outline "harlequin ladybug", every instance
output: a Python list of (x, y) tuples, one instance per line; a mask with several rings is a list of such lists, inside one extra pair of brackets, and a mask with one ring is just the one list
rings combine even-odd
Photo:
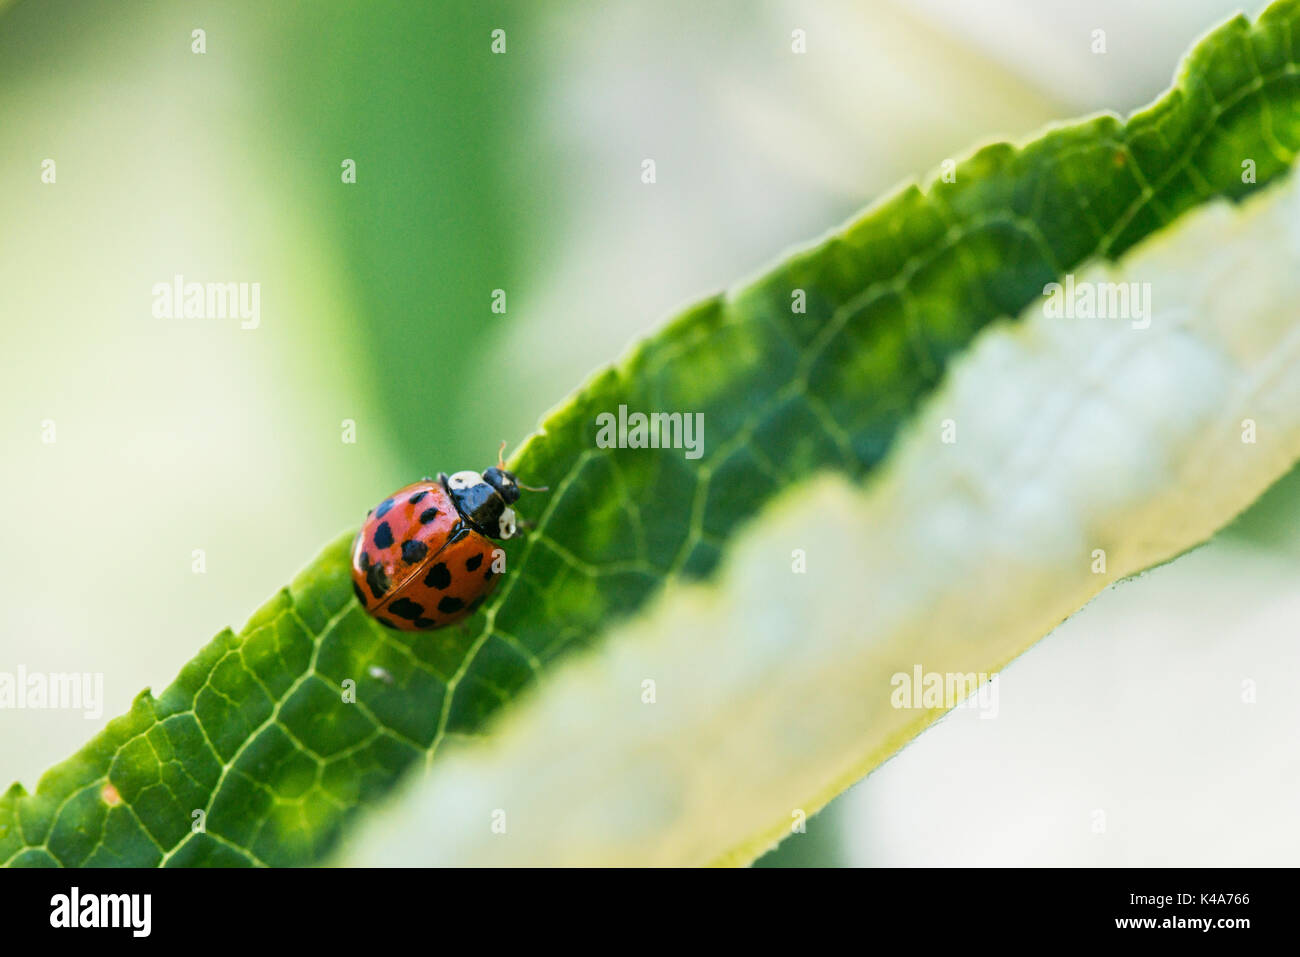
[(519, 498), (520, 490), (545, 491), (520, 484), (512, 473), (505, 469), (499, 452), (497, 465), (482, 472), (464, 471), (427, 478), (398, 490), (370, 511), (353, 544), (351, 566), (355, 594), (365, 610), (385, 626), (406, 631), (435, 629), (455, 622), (476, 611), (500, 580), (495, 540), (505, 541), (518, 535), (518, 523), (512, 506)]

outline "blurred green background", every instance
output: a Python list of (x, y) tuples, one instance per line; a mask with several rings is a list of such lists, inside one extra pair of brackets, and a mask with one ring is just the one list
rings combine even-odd
[[(885, 190), (991, 138), (1023, 138), (1048, 122), (1103, 108), (1133, 109), (1165, 88), (1181, 51), (1235, 5), (1215, 0), (1145, 4), (934, 0), (653, 2), (107, 3), (22, 0), (0, 8), (0, 432), (5, 451), (0, 669), (105, 674), (105, 718), (124, 710), (141, 687), (163, 688), (210, 635), (241, 620), (381, 495), (426, 473), (488, 465), (503, 437), (514, 445), (585, 376), (684, 303), (734, 281), (835, 225)], [(1043, 837), (1014, 797), (1060, 811), (1060, 801), (1012, 775), (982, 805), (968, 791), (970, 745), (945, 721), (903, 756), (964, 783), (918, 824), (915, 797), (894, 761), (766, 863), (959, 863), (1025, 858)], [(28, 784), (102, 726), (74, 712), (0, 711), (0, 776)], [(179, 273), (193, 281), (261, 283), (261, 323), (152, 317), (152, 286)], [(1288, 485), (1232, 542), (1295, 591), (1294, 491)], [(993, 723), (1010, 760), (1052, 762), (1015, 735), (1077, 727), (1076, 713), (1052, 725), (1041, 714)], [(1102, 599), (1070, 624), (1114, 639), (1119, 620)], [(1188, 590), (1223, 582), (1236, 559), (1192, 573)], [(1047, 843), (1046, 856), (1092, 853), (1071, 843)], [(1108, 54), (1091, 53), (1092, 30), (1107, 29)], [(794, 29), (807, 31), (807, 54), (791, 53)], [(657, 183), (641, 183), (643, 159), (656, 160)], [(57, 183), (41, 182), (43, 160), (57, 162)], [(506, 314), (491, 311), (493, 289), (506, 290)], [(491, 52), (491, 32), (506, 30), (506, 53)], [(1059, 641), (1034, 649), (1049, 670)], [(341, 182), (343, 160), (356, 161), (356, 184)], [(193, 30), (206, 31), (206, 53), (192, 53)], [(344, 443), (342, 421), (355, 421), (356, 443)], [(204, 550), (206, 573), (193, 572), (193, 550)]]

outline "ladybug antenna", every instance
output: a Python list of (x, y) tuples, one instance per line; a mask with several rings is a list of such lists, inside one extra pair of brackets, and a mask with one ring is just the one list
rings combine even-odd
[[(516, 479), (515, 483), (520, 489), (532, 492), (548, 492), (550, 487), (532, 487), (519, 482)], [(503, 453), (508, 441), (503, 439), (498, 450), (498, 468), (504, 471), (505, 467), (503, 459)]]

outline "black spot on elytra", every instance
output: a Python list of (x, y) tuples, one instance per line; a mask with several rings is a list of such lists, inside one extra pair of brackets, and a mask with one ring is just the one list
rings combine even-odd
[(367, 603), (363, 592), (359, 584), (354, 581), (353, 584), (354, 592), (359, 602), (361, 602), (363, 606)]
[(391, 509), (395, 503), (392, 498), (382, 501), (375, 511), (375, 516), (382, 519)]
[(424, 559), (428, 551), (427, 546), (423, 542), (416, 540), (410, 540), (402, 544), (402, 560), (408, 564), (415, 564)]
[(416, 627), (422, 630), (428, 630), (436, 627), (437, 623), (435, 619), (424, 617), (420, 617), (415, 620), (414, 623)]
[(463, 601), (459, 598), (452, 596), (445, 596), (439, 601), (438, 610), (446, 614), (454, 613), (460, 610), (464, 607)]
[(394, 540), (391, 529), (387, 522), (382, 522), (375, 531), (373, 537), (374, 544), (381, 549), (385, 549), (389, 547), (393, 544)]
[(476, 612), (483, 602), (486, 596), (480, 595), (472, 601), (468, 607), (468, 611), (471, 613)]
[(400, 630), (393, 622), (381, 616), (376, 616), (377, 621), (386, 627), (396, 630)]
[(481, 565), (483, 558), (483, 553), (478, 553), (466, 561), (465, 567), (467, 571), (473, 572)]
[(390, 585), (389, 577), (381, 564), (371, 564), (366, 572), (366, 581), (374, 598), (379, 599), (386, 593)]
[(490, 564), (487, 568), (483, 577), (485, 581), (489, 581), (493, 578), (495, 573), (493, 568)]
[(394, 616), (413, 621), (423, 616), (424, 606), (405, 597), (400, 597), (388, 605), (388, 609)]
[(408, 498), (408, 503), (413, 505), (419, 503), (427, 494), (427, 490), (419, 492)]
[(425, 510), (420, 514), (419, 518), (420, 524), (427, 524), (435, 519), (439, 513), (439, 509), (431, 507)]
[(437, 588), (441, 590), (447, 588), (450, 584), (452, 579), (449, 571), (445, 563), (439, 561), (429, 571), (424, 580), (426, 586)]
[(359, 566), (363, 572), (369, 569), (371, 563), (371, 559), (367, 552), (363, 551), (358, 561)]

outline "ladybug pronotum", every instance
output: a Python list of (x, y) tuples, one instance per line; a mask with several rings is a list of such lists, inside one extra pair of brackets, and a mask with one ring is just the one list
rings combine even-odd
[(523, 491), (548, 491), (521, 485), (506, 468), (498, 455), (498, 465), (482, 472), (462, 471), (416, 482), (393, 493), (372, 509), (353, 543), (351, 561), (354, 590), (363, 608), (385, 626), (405, 631), (428, 630), (450, 625), (475, 612), (499, 581), (495, 542), (514, 538), (520, 529), (512, 506)]

